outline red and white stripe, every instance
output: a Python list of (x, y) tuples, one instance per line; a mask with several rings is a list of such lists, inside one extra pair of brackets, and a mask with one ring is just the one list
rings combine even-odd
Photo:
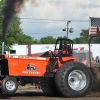
[(84, 47), (80, 47), (78, 48), (73, 48), (73, 50), (80, 50), (78, 51), (84, 50)]
[[(89, 34), (90, 35), (96, 35), (97, 33), (97, 27), (90, 27)], [(99, 30), (100, 32), (100, 27)]]

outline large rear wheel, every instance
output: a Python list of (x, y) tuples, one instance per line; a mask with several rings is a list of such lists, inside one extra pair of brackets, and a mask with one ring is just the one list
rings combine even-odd
[(55, 84), (56, 88), (61, 95), (65, 97), (81, 97), (86, 95), (90, 90), (92, 86), (93, 81), (91, 72), (90, 71), (88, 67), (83, 64), (79, 62), (78, 62), (70, 61), (72, 62), (68, 62), (62, 65), (58, 70), (55, 76)]

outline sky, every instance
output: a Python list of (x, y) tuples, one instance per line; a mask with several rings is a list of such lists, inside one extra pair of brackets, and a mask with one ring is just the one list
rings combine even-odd
[(19, 16), (21, 19), (21, 27), (26, 35), (28, 35), (35, 39), (41, 39), (43, 37), (50, 36), (54, 36), (52, 37), (56, 38), (60, 36), (65, 36), (67, 35), (67, 31), (63, 31), (61, 30), (67, 27), (67, 21), (71, 21), (72, 22), (68, 25), (69, 27), (74, 29), (74, 32), (72, 33), (69, 32), (68, 34), (68, 38), (73, 39), (79, 37), (82, 29), (88, 29), (89, 27), (89, 17), (100, 17), (100, 0), (31, 0), (34, 2), (26, 2), (25, 6), (23, 8), (19, 14)]

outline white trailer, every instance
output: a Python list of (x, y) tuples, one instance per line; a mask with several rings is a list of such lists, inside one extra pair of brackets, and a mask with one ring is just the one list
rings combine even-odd
[[(53, 45), (55, 44), (38, 44), (36, 45), (28, 45), (30, 46), (26, 45), (12, 45), (11, 49), (14, 50), (16, 50), (15, 54), (12, 54), (9, 52), (10, 55), (27, 55), (31, 54), (42, 53), (46, 51), (51, 50), (53, 51), (55, 46)], [(100, 56), (100, 44), (91, 44), (91, 52), (93, 53), (93, 57), (96, 58), (98, 56)], [(89, 50), (89, 48), (88, 44), (74, 44), (73, 47), (74, 49), (81, 50)]]

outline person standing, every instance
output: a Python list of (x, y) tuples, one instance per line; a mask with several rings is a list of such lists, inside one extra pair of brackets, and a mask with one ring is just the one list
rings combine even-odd
[(88, 66), (88, 64), (86, 58), (83, 57), (81, 61), (81, 62), (87, 66)]
[(91, 60), (91, 66), (94, 70), (94, 73), (97, 73), (97, 63), (94, 59), (93, 57)]
[(93, 57), (92, 56), (91, 63), (92, 67), (97, 67), (97, 64)]

